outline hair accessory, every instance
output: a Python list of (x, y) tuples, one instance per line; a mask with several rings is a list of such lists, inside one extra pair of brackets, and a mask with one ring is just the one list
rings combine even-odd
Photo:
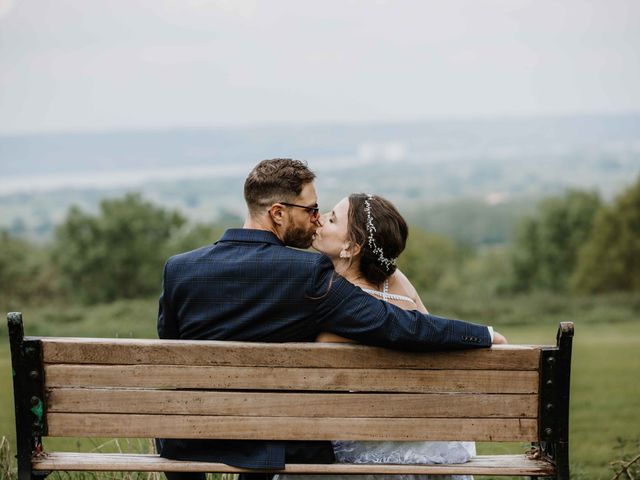
[(364, 201), (365, 211), (367, 215), (367, 219), (366, 228), (368, 236), (368, 244), (374, 255), (377, 255), (378, 262), (388, 271), (394, 266), (396, 265), (396, 258), (389, 259), (385, 257), (382, 248), (378, 247), (375, 241), (374, 236), (376, 229), (373, 223), (373, 218), (371, 212), (371, 207), (370, 200), (374, 198), (372, 194), (366, 194), (366, 197)]

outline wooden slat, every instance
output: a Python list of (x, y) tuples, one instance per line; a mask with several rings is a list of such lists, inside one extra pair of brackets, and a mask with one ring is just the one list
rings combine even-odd
[[(493, 456), (479, 456), (463, 464), (413, 465), (330, 464), (288, 464), (284, 470), (268, 470), (272, 473), (307, 474), (386, 474), (390, 475), (413, 474), (423, 474), (476, 475), (488, 474), (496, 476), (521, 475), (535, 476), (539, 475), (552, 476), (556, 473), (553, 465), (543, 460), (531, 459), (524, 455), (495, 455)], [(135, 471), (158, 472), (166, 471), (179, 472), (252, 473), (262, 471), (238, 468), (219, 463), (178, 461), (165, 459), (156, 455), (129, 454), (64, 453), (60, 452), (38, 456), (33, 462), (34, 471)]]
[(537, 393), (539, 384), (537, 372), (527, 371), (439, 370), (349, 369), (242, 367), (198, 367), (163, 365), (59, 365), (45, 366), (46, 387), (78, 386), (87, 387), (189, 388), (212, 389), (355, 391), (440, 392), (516, 393)]
[(541, 346), (507, 345), (498, 345), (488, 349), (424, 353), (401, 352), (359, 345), (299, 343), (286, 343), (282, 344), (204, 341), (73, 338), (42, 337), (44, 363), (185, 365), (259, 366), (357, 368), (398, 368), (508, 370), (537, 370)]
[(460, 394), (346, 394), (224, 392), (204, 391), (136, 390), (55, 388), (48, 391), (48, 411), (53, 412), (84, 413), (117, 413), (213, 415), (329, 417), (395, 417), (406, 418), (417, 417), (526, 418), (537, 418), (538, 395)]
[(533, 441), (537, 439), (537, 421), (533, 419), (481, 419), (401, 418), (397, 419), (359, 418), (246, 417), (232, 416), (207, 416), (92, 414), (47, 413), (48, 430), (49, 436), (128, 437), (201, 438), (300, 440), (445, 440), (508, 441)]

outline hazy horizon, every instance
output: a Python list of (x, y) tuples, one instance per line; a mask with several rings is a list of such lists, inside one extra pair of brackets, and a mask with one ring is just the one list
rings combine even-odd
[[(308, 160), (312, 168), (327, 173), (353, 169), (372, 172), (391, 167), (389, 185), (406, 182), (401, 189), (423, 197), (429, 190), (448, 196), (441, 186), (455, 180), (458, 195), (467, 196), (475, 193), (503, 198), (505, 192), (556, 190), (563, 187), (596, 188), (605, 194), (615, 191), (628, 175), (640, 170), (640, 115), (578, 116), (426, 121), (420, 122), (365, 122), (350, 124), (334, 124), (194, 129), (135, 130), (115, 132), (91, 132), (0, 136), (0, 196), (71, 189), (91, 189), (102, 190), (143, 187), (153, 183), (171, 183), (209, 178), (242, 178), (256, 162), (264, 158), (291, 157)], [(361, 188), (386, 188), (374, 175)], [(412, 171), (422, 180), (425, 193), (414, 190), (420, 186), (406, 174)]]
[(588, 118), (640, 118), (640, 108), (634, 110), (614, 112), (603, 112), (599, 111), (587, 112), (544, 113), (534, 114), (484, 115), (448, 115), (390, 120), (377, 119), (367, 120), (354, 120), (292, 121), (230, 124), (191, 126), (168, 125), (164, 126), (106, 127), (71, 129), (61, 129), (42, 131), (28, 131), (0, 132), (0, 138), (23, 137), (31, 136), (38, 137), (76, 135), (93, 135), (136, 134), (190, 131), (197, 132), (261, 130), (287, 128), (296, 129), (334, 127), (374, 127), (452, 123), (461, 123), (549, 121)]

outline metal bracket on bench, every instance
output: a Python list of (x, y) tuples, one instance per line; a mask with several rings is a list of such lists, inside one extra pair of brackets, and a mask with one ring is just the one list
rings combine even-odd
[(574, 328), (571, 322), (562, 322), (558, 330), (557, 339), (557, 346), (542, 350), (540, 364), (540, 393), (539, 430), (540, 448), (542, 455), (556, 465), (558, 479), (569, 479), (568, 439), (569, 433), (569, 404), (571, 353)]
[(8, 314), (8, 322), (13, 374), (17, 449), (18, 471), (18, 480), (30, 480), (37, 477), (42, 478), (42, 476), (34, 473), (31, 467), (31, 460), (33, 455), (41, 452), (42, 448), (41, 437), (47, 434), (46, 413), (46, 399), (44, 393), (44, 372), (42, 366), (42, 352), (40, 340), (25, 339), (21, 313), (14, 312)]

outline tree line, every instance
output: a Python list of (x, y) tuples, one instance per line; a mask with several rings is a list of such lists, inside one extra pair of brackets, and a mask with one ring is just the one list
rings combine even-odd
[[(434, 291), (504, 295), (542, 290), (560, 292), (589, 294), (616, 291), (640, 291), (640, 176), (637, 181), (610, 202), (604, 202), (596, 192), (573, 190), (541, 202), (534, 214), (518, 222), (514, 239), (510, 244), (478, 250), (447, 237), (411, 227), (407, 246), (398, 263), (420, 292)], [(133, 193), (120, 198), (103, 200), (96, 215), (73, 206), (57, 227), (51, 244), (37, 245), (11, 235), (6, 231), (0, 232), (0, 305), (5, 311), (22, 308), (26, 305), (64, 302), (91, 304), (158, 295), (161, 289), (162, 267), (168, 256), (214, 242), (225, 228), (221, 225), (190, 224), (180, 212), (163, 208)]]
[(96, 214), (88, 213), (75, 206), (70, 208), (63, 222), (56, 227), (51, 244), (37, 245), (10, 235), (5, 231), (0, 233), (0, 303), (6, 309), (19, 308), (25, 304), (39, 304), (51, 302), (67, 302), (90, 304), (109, 302), (114, 300), (146, 297), (160, 292), (163, 262), (171, 255), (213, 242), (222, 229), (213, 225), (190, 224), (180, 212), (164, 208), (142, 198), (140, 194), (132, 193), (120, 198), (103, 200)]

